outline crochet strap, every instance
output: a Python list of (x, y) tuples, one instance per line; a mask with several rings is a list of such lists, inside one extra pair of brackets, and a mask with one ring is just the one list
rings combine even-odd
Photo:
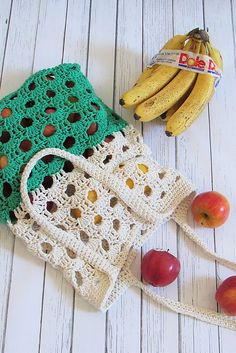
[(188, 304), (184, 304), (180, 302), (160, 296), (152, 291), (149, 287), (140, 281), (127, 270), (127, 279), (131, 285), (134, 285), (138, 287), (156, 302), (159, 304), (163, 305), (173, 311), (182, 314), (193, 317), (200, 320), (205, 322), (223, 327), (234, 330), (236, 330), (236, 321), (230, 318), (223, 314), (217, 313), (213, 311), (206, 309), (193, 306)]
[(182, 210), (180, 206), (176, 211), (172, 217), (173, 220), (180, 226), (187, 236), (203, 250), (203, 252), (207, 254), (209, 258), (215, 260), (221, 264), (234, 270), (236, 270), (236, 262), (226, 259), (215, 252), (210, 250), (207, 246), (198, 236), (194, 229), (187, 224), (184, 219), (186, 215), (184, 215)]

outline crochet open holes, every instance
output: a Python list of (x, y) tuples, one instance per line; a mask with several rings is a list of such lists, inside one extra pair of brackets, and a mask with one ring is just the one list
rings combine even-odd
[(130, 149), (129, 148), (129, 147), (125, 145), (122, 147), (122, 151), (125, 152)]
[(112, 135), (108, 135), (107, 137), (106, 135), (105, 142), (110, 143), (115, 137)]
[(103, 161), (104, 165), (105, 164), (109, 163), (112, 158), (112, 155), (107, 155), (105, 159)]
[(70, 96), (69, 95), (68, 100), (70, 103), (74, 103), (78, 102), (78, 98), (75, 96)]
[(67, 86), (65, 87), (72, 88), (75, 86), (75, 82), (70, 80), (69, 80), (67, 81), (66, 81), (65, 85)]
[(50, 98), (56, 97), (54, 96), (56, 95), (55, 91), (51, 90), (47, 90), (46, 95)]
[(9, 108), (4, 108), (1, 112), (2, 119), (3, 118), (7, 118), (11, 116), (12, 112), (13, 111)]
[(3, 131), (0, 138), (1, 143), (6, 143), (10, 140), (10, 136), (11, 137), (9, 132), (7, 131)]
[(116, 119), (114, 120), (119, 120), (119, 116), (114, 113), (112, 113), (112, 116)]
[(8, 165), (8, 157), (5, 155), (0, 155), (0, 170), (1, 170), (7, 167)]
[(165, 190), (164, 192), (163, 190), (160, 196), (161, 199), (163, 199), (166, 194)]
[(68, 136), (65, 140), (63, 144), (63, 145), (65, 148), (69, 148), (73, 146), (75, 143), (75, 138), (71, 136)]
[(108, 241), (106, 239), (102, 239), (101, 246), (102, 244), (102, 248), (106, 251), (109, 251), (109, 247), (110, 249)]
[(3, 185), (3, 194), (5, 198), (11, 197), (10, 196), (12, 192), (12, 188), (11, 185), (7, 182), (4, 182)]
[(100, 110), (99, 104), (98, 106), (96, 103), (92, 102), (91, 105), (94, 109), (98, 111), (99, 110)]
[(147, 173), (149, 169), (147, 165), (143, 164), (138, 164), (138, 167), (140, 171), (141, 169), (142, 173), (146, 174)]
[(46, 80), (50, 81), (55, 79), (55, 75), (53, 74), (47, 74), (46, 76)]
[(60, 224), (59, 224), (55, 226), (57, 227), (57, 228), (62, 230), (65, 231), (66, 231), (66, 229), (64, 225)]
[(47, 211), (51, 213), (55, 213), (57, 210), (57, 206), (55, 202), (51, 201), (47, 201), (46, 206)]
[(67, 255), (72, 259), (75, 259), (77, 255), (76, 254), (74, 251), (68, 248), (66, 248)]
[(178, 176), (180, 175), (176, 176), (175, 181), (176, 183), (179, 179), (180, 181), (180, 176)]
[(118, 231), (120, 228), (120, 221), (118, 219), (114, 219), (116, 220), (113, 220), (113, 226), (114, 230)]
[(31, 82), (28, 87), (30, 91), (34, 90), (36, 87), (36, 86), (35, 82)]
[(46, 254), (49, 254), (52, 250), (53, 249), (51, 244), (47, 242), (42, 242), (44, 243), (41, 243), (42, 252)]
[(22, 152), (26, 152), (30, 150), (32, 146), (32, 142), (29, 140), (26, 139), (22, 141), (20, 145), (20, 148)]
[(80, 120), (81, 119), (81, 115), (78, 113), (71, 113), (68, 118), (68, 120), (70, 123), (74, 123)]
[(73, 163), (69, 161), (65, 161), (63, 169), (66, 173), (72, 172), (74, 168), (74, 167)]
[(70, 213), (71, 217), (77, 219), (81, 217), (81, 210), (78, 208), (75, 208), (71, 209)]
[(126, 181), (126, 185), (131, 189), (135, 188), (134, 187), (134, 181), (130, 178), (129, 177)]
[(12, 224), (16, 224), (18, 220), (15, 215), (14, 211), (10, 211), (9, 213), (9, 217)]
[(88, 192), (88, 196), (87, 196), (89, 201), (93, 203), (97, 201), (97, 192), (94, 190), (92, 190)]
[(95, 215), (94, 220), (94, 224), (96, 225), (100, 225), (102, 222), (102, 216), (100, 215)]
[(86, 232), (82, 230), (81, 232), (80, 230), (80, 238), (83, 243), (87, 243), (89, 241), (89, 237)]
[(45, 109), (45, 113), (48, 114), (52, 114), (56, 112), (56, 108), (54, 107), (48, 107)]
[(89, 89), (86, 89), (87, 93), (91, 94), (93, 92)]
[(14, 100), (17, 99), (17, 95), (15, 93), (10, 99), (10, 100)]
[(25, 128), (29, 127), (33, 124), (33, 120), (30, 118), (24, 118), (20, 121), (22, 122), (20, 123), (23, 128)]
[(158, 174), (159, 178), (162, 179), (163, 179), (166, 173), (165, 172), (161, 172), (159, 173)]
[(76, 271), (75, 274), (75, 278), (78, 286), (81, 286), (83, 283), (83, 279), (81, 273), (78, 271)]
[(88, 173), (84, 172), (84, 177), (87, 179), (91, 178), (91, 177)]
[(27, 108), (31, 108), (35, 105), (35, 101), (33, 100), (29, 100), (31, 101), (26, 102), (25, 107)]
[(32, 226), (32, 230), (36, 232), (40, 229), (40, 225), (38, 224), (36, 223), (38, 222), (33, 222)]
[(90, 148), (89, 148), (85, 150), (83, 154), (83, 156), (87, 159), (93, 155), (94, 154), (94, 150)]
[(49, 162), (53, 162), (51, 161), (55, 158), (54, 157), (53, 155), (47, 155), (43, 157), (42, 156), (42, 161), (46, 164), (51, 163)]
[(94, 122), (93, 124), (92, 122), (87, 131), (88, 136), (89, 135), (93, 135), (98, 129), (98, 124)]
[(56, 128), (52, 125), (47, 125), (44, 129), (43, 134), (45, 137), (49, 137), (53, 135), (56, 131)]
[(151, 196), (152, 192), (152, 191), (151, 187), (147, 185), (147, 186), (144, 187), (144, 192), (145, 196), (148, 196), (146, 197)]
[(117, 197), (112, 197), (110, 200), (110, 205), (112, 208), (115, 207), (118, 202), (118, 201)]
[(68, 184), (65, 192), (67, 196), (71, 197), (72, 196), (75, 194), (75, 190), (76, 190), (74, 185), (72, 184)]
[(53, 180), (52, 176), (45, 176), (43, 181), (42, 184), (43, 185), (45, 189), (47, 189), (51, 188), (53, 184)]

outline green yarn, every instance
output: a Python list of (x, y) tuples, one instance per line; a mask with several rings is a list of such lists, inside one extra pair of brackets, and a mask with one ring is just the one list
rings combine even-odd
[[(93, 147), (101, 143), (105, 137), (123, 129), (127, 124), (97, 97), (91, 85), (81, 72), (79, 64), (63, 64), (53, 68), (42, 70), (31, 76), (20, 89), (0, 100), (0, 223), (8, 220), (13, 211), (21, 202), (19, 190), (21, 176), (24, 166), (36, 152), (49, 147), (61, 148), (77, 155), (86, 154), (85, 150)], [(59, 172), (62, 168), (67, 171), (71, 168), (70, 164), (57, 157), (49, 157), (39, 161), (33, 171), (28, 183), (28, 190), (31, 191), (35, 189), (47, 179), (44, 178)], [(8, 165), (2, 169), (1, 163), (6, 161), (6, 155), (8, 160)]]

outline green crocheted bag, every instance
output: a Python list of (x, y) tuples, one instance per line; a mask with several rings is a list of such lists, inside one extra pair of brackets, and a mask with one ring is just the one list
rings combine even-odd
[[(31, 76), (20, 89), (4, 98), (0, 103), (0, 222), (7, 221), (11, 216), (12, 212), (21, 202), (19, 190), (21, 175), (25, 165), (36, 152), (48, 147), (55, 147), (66, 150), (77, 155), (89, 155), (91, 147), (98, 145), (108, 136), (124, 128), (128, 124), (106, 106), (96, 95), (91, 85), (81, 72), (79, 64), (63, 64), (53, 68), (42, 70)], [(47, 177), (62, 170), (69, 171), (72, 167), (69, 162), (53, 156), (47, 156), (39, 161), (33, 171), (28, 184), (28, 190), (32, 191), (42, 183), (47, 183)]]

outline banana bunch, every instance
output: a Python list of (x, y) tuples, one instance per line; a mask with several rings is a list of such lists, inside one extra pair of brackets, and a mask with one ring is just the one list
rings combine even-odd
[[(135, 111), (134, 118), (142, 122), (150, 121), (158, 117), (166, 122), (166, 136), (176, 136), (182, 133), (194, 122), (211, 98), (214, 93), (215, 78), (211, 75), (199, 73), (195, 71), (190, 71), (182, 70), (177, 67), (173, 67), (165, 65), (154, 64), (154, 65), (145, 69), (131, 89), (124, 93), (120, 100), (120, 104), (126, 108), (135, 107)], [(174, 49), (192, 52), (196, 54), (201, 54), (210, 56), (219, 68), (222, 70), (223, 66), (222, 58), (219, 51), (211, 45), (208, 34), (203, 30), (197, 28), (185, 35), (176, 35), (166, 43), (162, 49)]]

